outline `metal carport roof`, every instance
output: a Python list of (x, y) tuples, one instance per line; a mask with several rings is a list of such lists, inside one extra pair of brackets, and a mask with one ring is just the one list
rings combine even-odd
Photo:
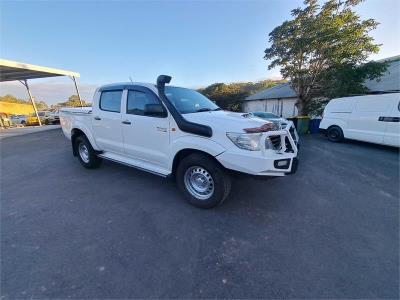
[(18, 81), (26, 87), (29, 97), (31, 101), (37, 117), (39, 125), (41, 125), (41, 122), (37, 112), (36, 106), (29, 87), (27, 80), (33, 79), (53, 77), (62, 76), (67, 76), (71, 78), (74, 82), (77, 93), (82, 106), (82, 102), (76, 80), (76, 78), (80, 77), (80, 74), (75, 72), (52, 68), (24, 63), (8, 60), (0, 59), (0, 82), (13, 81)]
[(0, 59), (0, 82), (8, 81), (23, 80), (51, 77), (62, 76), (68, 76), (77, 78), (80, 77), (80, 74), (75, 72), (57, 69), (40, 66), (23, 63), (2, 59)]

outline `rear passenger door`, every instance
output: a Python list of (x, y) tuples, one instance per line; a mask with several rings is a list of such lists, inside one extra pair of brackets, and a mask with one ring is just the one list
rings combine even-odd
[(93, 111), (92, 116), (93, 131), (97, 145), (104, 151), (107, 151), (122, 154), (124, 150), (123, 146), (123, 142), (121, 120), (121, 105), (123, 93), (123, 89), (119, 90), (105, 90), (100, 92), (98, 107)]

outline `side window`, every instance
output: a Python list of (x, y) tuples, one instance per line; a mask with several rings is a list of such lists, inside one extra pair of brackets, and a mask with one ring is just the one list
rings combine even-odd
[(113, 91), (104, 91), (101, 93), (100, 102), (100, 109), (106, 111), (115, 112), (119, 113), (120, 111), (122, 94), (122, 90), (115, 90)]
[(146, 104), (160, 104), (160, 102), (156, 97), (144, 92), (130, 90), (128, 91), (127, 106), (127, 114), (140, 115), (145, 115), (144, 113), (144, 109)]

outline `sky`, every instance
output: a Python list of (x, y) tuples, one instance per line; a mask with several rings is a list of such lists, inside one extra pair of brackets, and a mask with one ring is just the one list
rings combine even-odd
[[(290, 10), (303, 5), (301, 0), (216, 1), (32, 1), (0, 1), (0, 58), (79, 72), (79, 84), (83, 98), (90, 101), (96, 87), (103, 84), (132, 80), (143, 82), (154, 82), (159, 74), (173, 75), (172, 84), (180, 86), (195, 88), (218, 82), (254, 81), (280, 77), (279, 69), (267, 70), (268, 62), (263, 59), (263, 53), (268, 44), (268, 33), (290, 17)], [(355, 10), (364, 18), (373, 18), (382, 24), (372, 33), (376, 42), (382, 44), (381, 51), (370, 59), (380, 59), (400, 54), (400, 0), (365, 0)], [(31, 80), (31, 90), (37, 100), (44, 100), (50, 104), (65, 101), (75, 90), (70, 78)], [(23, 87), (19, 82), (0, 83), (0, 96), (9, 93), (22, 98), (28, 97)]]

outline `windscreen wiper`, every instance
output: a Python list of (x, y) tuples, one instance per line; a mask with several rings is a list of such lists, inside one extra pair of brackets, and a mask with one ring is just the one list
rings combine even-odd
[(195, 111), (198, 112), (205, 112), (210, 111), (213, 109), (207, 108), (201, 108)]
[(213, 111), (217, 111), (222, 110), (222, 109), (218, 107), (219, 108), (214, 109), (208, 108), (201, 108), (195, 111), (198, 112), (202, 112)]

